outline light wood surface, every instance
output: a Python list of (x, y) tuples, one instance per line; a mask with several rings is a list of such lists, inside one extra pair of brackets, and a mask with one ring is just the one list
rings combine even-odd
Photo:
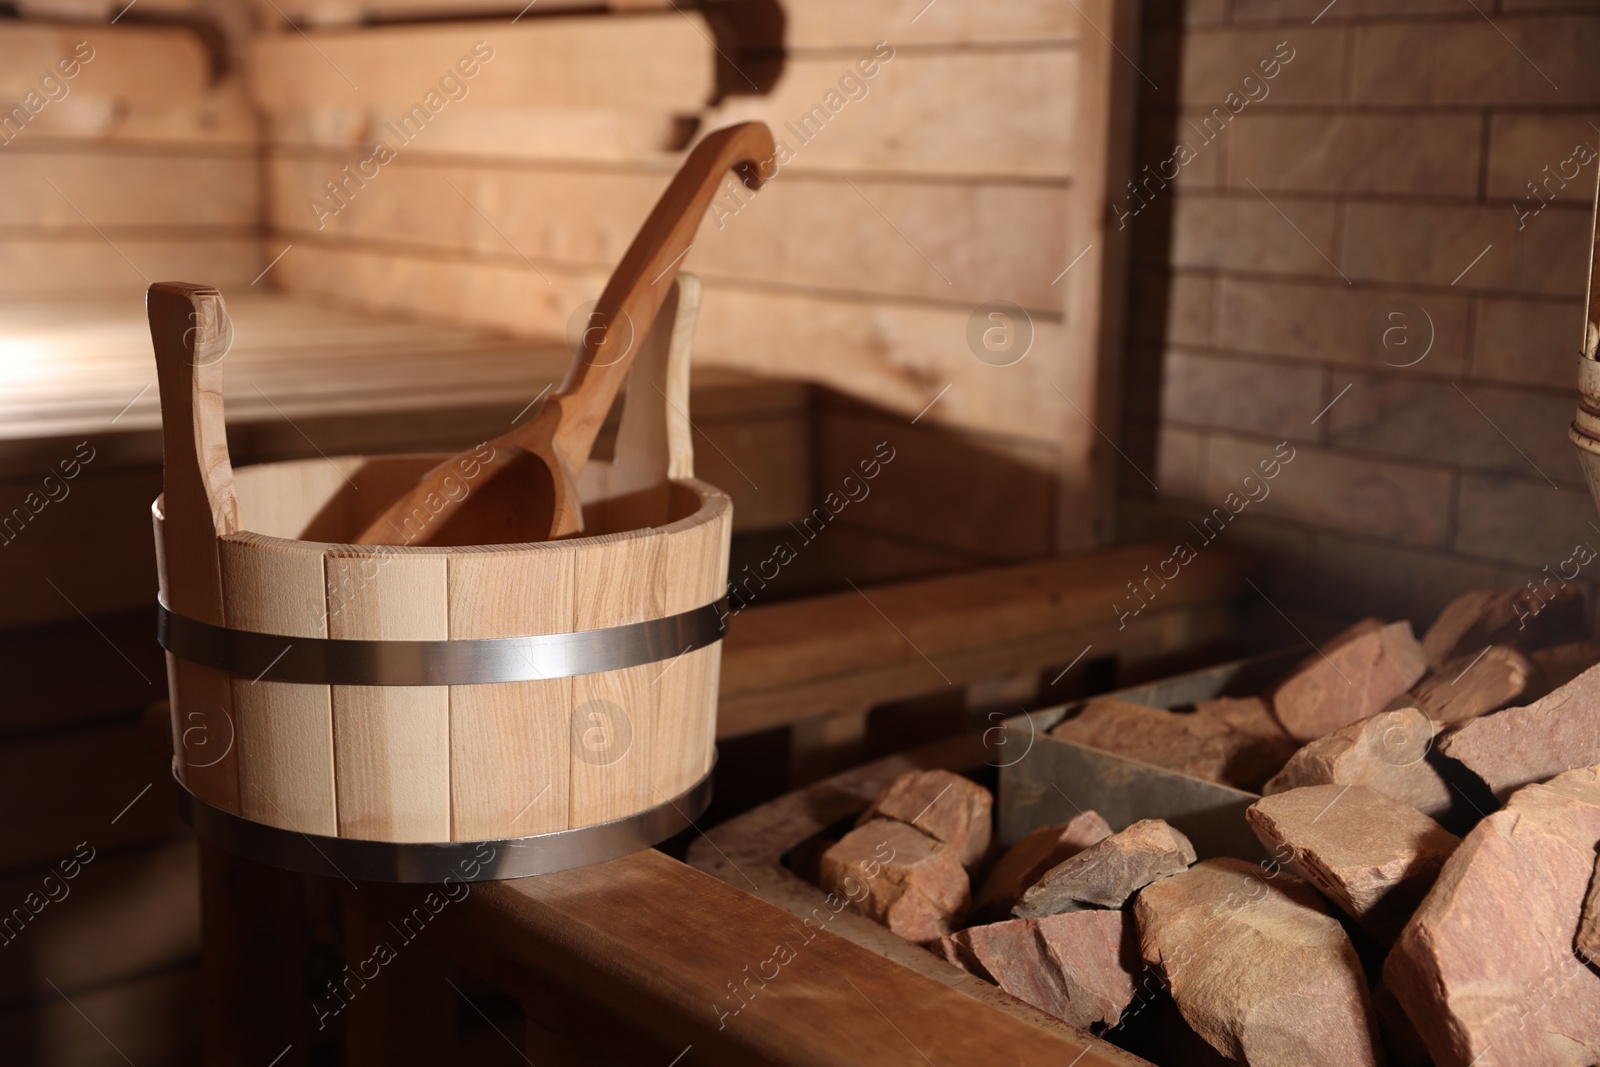
[(613, 272), (580, 333), (574, 357), (561, 384), (528, 420), (496, 438), (470, 493), (459, 497), (440, 491), (458, 463), (454, 460), (429, 473), (377, 517), (357, 539), (359, 543), (394, 543), (400, 516), (411, 513), (424, 499), (443, 496), (444, 502), (428, 532), (411, 543), (434, 545), (496, 544), (570, 536), (585, 529), (577, 482), (613, 402), (626, 379), (640, 345), (655, 322), (719, 183), (732, 169), (753, 190), (760, 188), (774, 155), (771, 133), (760, 123), (748, 123), (713, 131), (696, 146), (662, 195)]
[[(238, 530), (238, 507), (228, 455), (218, 360), (224, 352), (226, 315), (220, 295), (211, 287), (159, 282), (147, 294), (149, 322), (161, 399), (164, 467), (163, 490), (154, 510), (159, 582), (162, 601), (172, 610), (218, 626), (227, 624), (219, 550), (219, 539)], [(240, 811), (238, 758), (230, 681), (226, 673), (167, 656), (177, 773), (192, 792), (224, 810)]]

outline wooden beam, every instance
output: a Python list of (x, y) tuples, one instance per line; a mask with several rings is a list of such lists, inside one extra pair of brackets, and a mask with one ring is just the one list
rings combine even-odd
[(1001, 568), (986, 569), (769, 605), (755, 604), (730, 619), (724, 651), (718, 737), (737, 736), (838, 711), (849, 712), (880, 702), (1071, 660), (1089, 643), (1103, 655), (1125, 649), (1148, 656), (1177, 650), (1214, 631), (1243, 590), (1244, 559), (1221, 550), (1206, 550), (1180, 571), (1139, 615), (1120, 623), (1114, 604), (1135, 605), (1127, 585), (1171, 555), (1170, 545), (1139, 544)]
[[(363, 142), (384, 141), (396, 152), (405, 152), (408, 134), (426, 146), (431, 123), (450, 124), (459, 112), (554, 103), (569, 107), (633, 108), (665, 113), (691, 112), (704, 106), (712, 94), (715, 51), (699, 16), (670, 11), (598, 19), (585, 16), (388, 26), (265, 35), (256, 40), (253, 70), (259, 102), (271, 113), (294, 109), (355, 110), (376, 119)], [(401, 130), (402, 118), (418, 107), (423, 109), (412, 130)]]
[(472, 958), (464, 964), (502, 988), (514, 988), (521, 977), (551, 983), (671, 1049), (692, 1049), (692, 1062), (713, 1065), (773, 1064), (779, 1067), (829, 1067), (857, 1063), (908, 1063), (932, 1055), (942, 1064), (992, 1064), (1000, 1049), (1007, 1064), (1097, 1067), (1140, 1062), (1089, 1036), (1070, 1037), (1001, 1012), (834, 935), (826, 929), (826, 919), (809, 923), (656, 852), (644, 851), (618, 860), (545, 877), (477, 886), (463, 903), (439, 915), (456, 935), (450, 942)]

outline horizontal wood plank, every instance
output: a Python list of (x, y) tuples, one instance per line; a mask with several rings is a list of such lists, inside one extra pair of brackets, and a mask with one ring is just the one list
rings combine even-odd
[[(23, 21), (8, 21), (0, 25), (0, 100), (10, 103), (33, 91), (44, 102), (41, 113), (59, 104), (46, 98), (46, 91), (60, 97), (60, 104), (76, 95), (171, 105), (200, 95), (210, 80), (210, 57), (199, 35), (185, 28), (128, 25), (56, 25)], [(47, 77), (64, 90), (40, 83)]]
[[(481, 950), (480, 962), (510, 985), (521, 975), (556, 984), (565, 995), (625, 1017), (627, 1025), (672, 1048), (692, 1045), (695, 1062), (718, 1065), (772, 1064), (784, 1067), (831, 1067), (846, 1063), (907, 1063), (932, 1053), (940, 1064), (993, 1064), (999, 1048), (1008, 1064), (1095, 1067), (1139, 1062), (1092, 1038), (1069, 1038), (994, 1009), (819, 928), (657, 852), (643, 851), (622, 859), (546, 877), (485, 885), (439, 918)], [(777, 949), (787, 944), (793, 954), (748, 1002), (737, 999), (729, 989)]]
[(1079, 35), (1079, 17), (1075, 8), (1048, 0), (1009, 0), (1001, 5), (981, 0), (943, 0), (931, 5), (925, 0), (881, 0), (870, 5), (847, 0), (812, 0), (782, 5), (782, 27), (771, 25), (776, 19), (755, 14), (763, 9), (745, 0), (707, 0), (709, 15), (727, 18), (747, 28), (741, 39), (763, 44), (778, 38), (789, 49), (839, 48), (888, 41), (898, 45), (960, 45), (1073, 40)]
[[(699, 16), (668, 11), (605, 18), (571, 17), (402, 25), (262, 36), (255, 43), (256, 87), (261, 104), (272, 112), (295, 108), (351, 108), (371, 115), (368, 141), (386, 141), (396, 152), (405, 150), (401, 119), (417, 107), (424, 109), (411, 135), (426, 137), (431, 122), (450, 123), (458, 111), (500, 106), (536, 107), (542, 102), (557, 102), (565, 106), (640, 109), (662, 112), (692, 111), (704, 105), (712, 93), (715, 52)], [(383, 128), (392, 121), (396, 133)]]
[[(725, 702), (745, 694), (904, 664), (924, 672), (934, 688), (941, 681), (940, 660), (982, 647), (997, 647), (1078, 628), (1119, 625), (1117, 603), (1132, 604), (1126, 585), (1173, 554), (1170, 544), (1137, 544), (1041, 561), (813, 597), (785, 604), (755, 605), (731, 619), (724, 652), (722, 692)], [(1244, 561), (1238, 556), (1213, 550), (1200, 552), (1154, 599), (1149, 610), (1161, 612), (1234, 600), (1243, 588)], [(1080, 649), (1062, 647), (1062, 660), (1070, 660)]]
[(0, 226), (23, 230), (85, 230), (85, 218), (101, 229), (170, 227), (188, 233), (202, 227), (223, 227), (244, 232), (258, 223), (261, 195), (258, 162), (237, 153), (218, 157), (138, 151), (35, 151), (36, 142), (0, 154), (0, 182), (8, 192), (0, 201)]
[(31, 1067), (113, 1067), (118, 1064), (188, 1064), (200, 1062), (200, 1014), (196, 1009), (206, 995), (198, 964), (156, 972), (128, 982), (97, 988), (63, 990), (64, 996), (49, 990), (48, 997), (0, 1014), (0, 1046)]
[(102, 235), (89, 226), (76, 231), (42, 236), (35, 233), (13, 233), (0, 240), (0, 288), (9, 296), (57, 296), (72, 290), (88, 294), (114, 292), (141, 294), (151, 281), (178, 277), (201, 280), (214, 285), (247, 285), (265, 265), (258, 239), (247, 235), (174, 237), (129, 234), (121, 230)]
[[(702, 275), (757, 278), (772, 284), (944, 301), (1006, 299), (1029, 307), (1049, 308), (1061, 299), (1052, 282), (1069, 259), (1065, 215), (1071, 191), (1060, 184), (936, 182), (867, 178), (846, 182), (798, 172), (780, 176), (755, 195), (729, 180), (703, 221), (692, 255), (693, 269)], [(287, 242), (313, 236), (495, 258), (522, 256), (541, 267), (580, 265), (605, 269), (618, 260), (669, 179), (666, 169), (514, 165), (486, 167), (434, 157), (396, 160), (367, 182), (342, 170), (350, 161), (341, 155), (278, 155), (271, 164), (271, 215)], [(344, 184), (337, 199), (327, 193), (328, 183)]]
[[(1042, 313), (1032, 314), (1033, 348), (1021, 361), (1001, 368), (979, 360), (970, 346), (971, 305), (931, 306), (921, 302), (872, 303), (848, 295), (782, 292), (705, 274), (706, 294), (695, 339), (696, 363), (828, 385), (910, 418), (927, 408), (928, 422), (1054, 443), (1073, 410), (1048, 384), (1054, 355), (1065, 341), (1065, 328)], [(426, 305), (455, 323), (476, 323), (526, 336), (562, 331), (574, 310), (600, 290), (604, 275), (598, 270), (542, 268), (538, 274), (526, 263), (429, 257), (310, 243), (298, 246), (275, 270), (292, 290), (334, 298), (373, 314)]]
[[(294, 27), (319, 27), (347, 25), (365, 21), (431, 20), (463, 17), (480, 18), (487, 14), (498, 12), (510, 17), (526, 12), (527, 5), (513, 0), (251, 0), (260, 25), (270, 32), (292, 32)], [(541, 0), (538, 6), (539, 15), (554, 10), (608, 8), (615, 10), (639, 10), (670, 7), (670, 0)]]

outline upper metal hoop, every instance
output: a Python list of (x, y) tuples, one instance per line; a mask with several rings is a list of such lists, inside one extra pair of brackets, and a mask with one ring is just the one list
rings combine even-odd
[(158, 600), (158, 642), (176, 657), (249, 679), (307, 684), (374, 686), (430, 686), (488, 684), (540, 680), (611, 671), (669, 659), (712, 644), (722, 639), (728, 600), (724, 599), (672, 616), (599, 629), (556, 634), (461, 640), (364, 640), (292, 637), (219, 626), (174, 613)]

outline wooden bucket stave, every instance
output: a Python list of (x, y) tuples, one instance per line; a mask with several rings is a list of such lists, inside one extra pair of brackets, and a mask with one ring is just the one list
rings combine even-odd
[[(589, 527), (584, 537), (554, 542), (457, 548), (356, 546), (338, 540), (360, 530), (439, 456), (341, 457), (259, 465), (228, 473), (219, 410), (168, 429), (167, 492), (154, 506), (163, 603), (175, 618), (165, 620), (178, 778), (197, 828), (270, 862), (356, 877), (437, 880), (473, 845), (490, 842), (497, 858), (479, 876), (507, 877), (553, 870), (650, 844), (703, 810), (712, 760), (720, 645), (706, 623), (720, 623), (731, 527), (731, 503), (723, 492), (693, 479), (686, 434), (660, 429), (661, 392), (630, 389), (615, 468), (640, 466), (633, 449), (661, 451), (675, 475), (653, 501), (657, 525), (618, 529), (642, 514), (637, 494), (616, 496), (614, 465), (592, 461), (580, 481)], [(446, 652), (512, 644), (510, 679), (448, 684), (353, 684), (349, 674), (320, 675), (311, 667), (316, 649), (348, 650), (352, 641), (384, 663), (400, 642), (449, 642)], [(564, 673), (563, 660), (503, 639), (594, 632), (654, 642), (648, 659), (594, 672)], [(652, 331), (633, 371), (640, 380), (667, 381), (668, 345)], [(213, 371), (194, 358), (191, 385), (200, 399)], [(261, 635), (247, 651), (231, 630)], [(701, 636), (678, 647), (684, 627)]]

